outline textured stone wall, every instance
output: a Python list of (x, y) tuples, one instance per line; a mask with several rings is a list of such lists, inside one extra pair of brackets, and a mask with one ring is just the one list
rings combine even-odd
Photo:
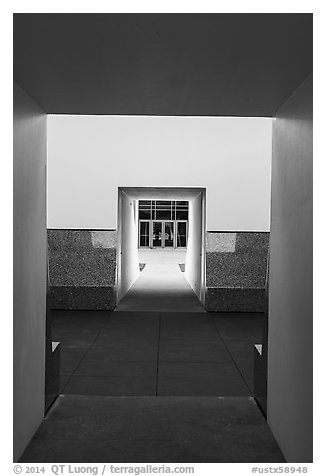
[(205, 306), (208, 311), (235, 312), (263, 312), (266, 297), (265, 290), (268, 253), (269, 233), (255, 232), (241, 232), (229, 233), (207, 232), (206, 237), (206, 301)]
[(51, 297), (51, 309), (114, 309), (116, 302), (115, 295), (116, 267), (116, 245), (117, 240), (116, 231), (106, 230), (59, 230), (50, 229), (48, 233), (49, 266)]
[[(116, 259), (117, 231), (105, 230), (58, 230), (50, 229), (48, 233), (49, 265), (50, 281), (50, 304), (52, 309), (114, 309), (116, 302)], [(266, 297), (265, 288), (269, 233), (241, 232), (232, 233), (206, 232), (206, 299), (205, 306), (208, 312), (263, 312)]]

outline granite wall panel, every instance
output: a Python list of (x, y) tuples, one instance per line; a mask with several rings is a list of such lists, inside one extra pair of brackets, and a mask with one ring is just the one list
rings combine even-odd
[(50, 229), (48, 233), (50, 288), (51, 293), (50, 304), (52, 309), (114, 309), (116, 302), (115, 296), (116, 270), (116, 231), (108, 230), (58, 230)]
[(269, 233), (259, 232), (237, 232), (231, 233), (209, 232), (206, 235), (206, 310), (213, 312), (264, 312), (267, 263), (268, 255)]
[[(49, 265), (50, 281), (50, 304), (52, 309), (114, 309), (116, 302), (116, 264), (117, 232), (110, 230), (58, 230), (50, 229), (48, 233)], [(247, 232), (222, 233), (218, 232), (206, 232), (206, 309), (210, 312), (263, 312), (266, 298), (265, 289), (269, 233)]]

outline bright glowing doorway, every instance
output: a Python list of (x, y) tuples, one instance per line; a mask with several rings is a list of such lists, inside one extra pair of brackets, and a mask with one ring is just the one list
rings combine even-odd
[[(117, 303), (119, 303), (139, 277), (140, 273), (139, 266), (139, 255), (138, 248), (142, 249), (146, 248), (153, 252), (162, 250), (173, 253), (174, 249), (185, 249), (185, 268), (184, 276), (200, 302), (204, 305), (205, 293), (205, 244), (206, 188), (148, 187), (119, 187), (118, 200), (118, 225), (117, 290)], [(152, 215), (148, 217), (139, 219), (139, 203), (147, 201), (171, 202), (171, 204), (179, 202), (187, 203), (188, 220), (176, 220), (176, 215), (166, 220), (157, 220)]]

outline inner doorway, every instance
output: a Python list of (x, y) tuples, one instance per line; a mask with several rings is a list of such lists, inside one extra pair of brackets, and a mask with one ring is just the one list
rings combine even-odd
[(159, 221), (155, 220), (151, 221), (143, 220), (139, 220), (139, 248), (187, 248), (188, 226), (188, 221)]
[(187, 200), (139, 200), (138, 209), (139, 224), (138, 229), (138, 244), (139, 248), (187, 248), (188, 231), (189, 203)]

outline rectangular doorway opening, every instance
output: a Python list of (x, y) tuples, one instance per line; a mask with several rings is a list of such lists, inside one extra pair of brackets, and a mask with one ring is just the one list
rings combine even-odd
[(117, 273), (117, 305), (121, 301), (139, 277), (142, 267), (139, 259), (140, 255), (162, 257), (168, 253), (170, 260), (173, 256), (183, 256), (184, 263), (180, 263), (184, 276), (202, 305), (204, 305), (205, 295), (205, 242), (206, 220), (206, 188), (178, 187), (118, 187), (118, 220)]
[(189, 208), (189, 202), (186, 200), (138, 200), (139, 237), (138, 242), (139, 248), (187, 248)]

